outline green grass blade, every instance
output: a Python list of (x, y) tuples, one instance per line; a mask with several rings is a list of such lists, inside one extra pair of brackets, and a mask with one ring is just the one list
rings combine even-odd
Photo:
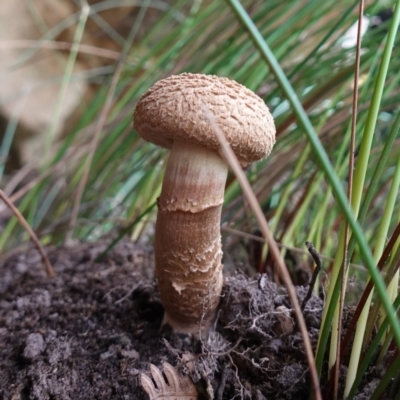
[[(368, 367), (371, 362), (373, 357), (379, 346), (381, 340), (385, 332), (389, 325), (389, 320), (390, 319), (386, 318), (380, 327), (374, 338), (372, 342), (368, 347), (365, 355), (361, 363), (356, 375), (355, 379), (347, 397), (348, 400), (352, 400), (354, 397), (361, 381)], [(400, 296), (397, 296), (393, 306), (396, 310), (400, 305)]]
[[(388, 136), (385, 142), (384, 148), (382, 150), (379, 159), (368, 187), (361, 204), (359, 215), (358, 219), (360, 224), (363, 224), (372, 200), (376, 192), (380, 177), (381, 177), (383, 170), (393, 146), (393, 144), (399, 132), (400, 126), (400, 110), (397, 114), (396, 119)], [(356, 239), (352, 236), (349, 243), (348, 254), (348, 258), (351, 259), (356, 245)]]
[(141, 221), (143, 217), (144, 217), (156, 206), (156, 202), (152, 204), (147, 208), (133, 221), (127, 226), (123, 229), (122, 229), (120, 233), (107, 247), (96, 259), (96, 261), (100, 261), (121, 239), (127, 234), (131, 231), (134, 226)]
[[(351, 200), (353, 209), (357, 216), (360, 206), (368, 164), (370, 157), (371, 147), (385, 84), (390, 62), (392, 51), (400, 20), (400, 0), (398, 0), (396, 6), (388, 35), (373, 94), (362, 139), (361, 146), (354, 175)], [(345, 397), (349, 391), (355, 378), (355, 372), (357, 368), (361, 354), (365, 328), (372, 299), (373, 291), (372, 291), (366, 302), (358, 321), (349, 364), (349, 372), (346, 380)], [(374, 259), (378, 261), (381, 256), (390, 222), (393, 213), (394, 203), (397, 196), (398, 186), (398, 180), (395, 175), (392, 185), (390, 200), (386, 203), (384, 215), (381, 222), (375, 246)], [(385, 292), (381, 298), (382, 302), (391, 303), (385, 288)]]

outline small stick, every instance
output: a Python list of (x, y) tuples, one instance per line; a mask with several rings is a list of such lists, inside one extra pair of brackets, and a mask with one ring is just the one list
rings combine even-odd
[(306, 243), (305, 243), (308, 250), (314, 260), (316, 267), (313, 272), (309, 285), (308, 293), (307, 294), (303, 300), (301, 307), (302, 312), (303, 311), (306, 305), (306, 304), (311, 297), (313, 289), (314, 288), (317, 277), (321, 269), (321, 260), (319, 255), (312, 243), (307, 241)]
[(45, 252), (36, 235), (29, 225), (25, 218), (23, 216), (10, 200), (6, 194), (0, 189), (0, 197), (4, 202), (11, 210), (14, 214), (20, 223), (29, 234), (32, 240), (36, 246), (41, 256), (46, 269), (47, 275), (51, 277), (55, 277), (55, 273), (47, 257)]

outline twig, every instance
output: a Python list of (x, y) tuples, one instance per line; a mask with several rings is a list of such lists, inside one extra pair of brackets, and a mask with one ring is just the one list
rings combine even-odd
[[(161, 339), (168, 351), (176, 357), (178, 358), (176, 359), (181, 359), (180, 355), (177, 349), (173, 348), (170, 344), (167, 339), (163, 338)], [(185, 364), (190, 362), (200, 357), (194, 357), (196, 358), (183, 362), (179, 363), (176, 367), (178, 369)]]
[(122, 298), (118, 299), (115, 303), (115, 305), (117, 305), (121, 303), (127, 299), (127, 298), (131, 296), (134, 291), (136, 290), (142, 285), (145, 287), (149, 287), (151, 286), (147, 286), (143, 285), (143, 279), (142, 279), (127, 292)]
[(55, 277), (55, 273), (45, 253), (45, 252), (36, 235), (29, 225), (25, 218), (23, 216), (10, 200), (6, 194), (0, 189), (0, 197), (4, 202), (11, 210), (14, 214), (20, 223), (29, 234), (32, 240), (36, 246), (41, 256), (46, 269), (47, 275), (51, 277)]
[[(184, 365), (194, 361), (200, 358), (210, 356), (220, 357), (227, 356), (231, 353), (235, 351), (235, 350), (241, 342), (243, 338), (239, 337), (235, 344), (232, 347), (225, 351), (221, 352), (217, 352), (209, 351), (204, 344), (202, 345), (206, 348), (206, 352), (203, 352), (192, 357), (191, 359), (182, 361), (177, 365), (178, 369)], [(164, 344), (168, 343), (167, 349), (168, 347), (171, 352), (171, 349), (169, 344), (164, 338)], [(172, 351), (175, 355), (179, 357), (178, 353)]]
[(301, 310), (304, 311), (306, 304), (311, 297), (315, 284), (318, 275), (321, 269), (321, 262), (320, 257), (318, 253), (314, 247), (312, 243), (307, 241), (306, 246), (308, 250), (315, 262), (316, 266), (316, 267), (313, 272), (312, 277), (309, 284), (309, 288), (307, 294), (304, 298), (301, 306)]
[(216, 400), (222, 400), (223, 398), (223, 394), (226, 384), (228, 373), (228, 369), (226, 368), (226, 364), (223, 364), (221, 370), (221, 378), (219, 386), (217, 390), (216, 396)]
[[(244, 395), (245, 392), (248, 397), (249, 397), (250, 393), (249, 392), (243, 385), (239, 377), (239, 370), (237, 366), (233, 361), (232, 356), (231, 358), (230, 354), (226, 354), (235, 370), (235, 373), (236, 379), (240, 387), (240, 396), (242, 400), (245, 398)], [(233, 400), (236, 396), (232, 399)]]

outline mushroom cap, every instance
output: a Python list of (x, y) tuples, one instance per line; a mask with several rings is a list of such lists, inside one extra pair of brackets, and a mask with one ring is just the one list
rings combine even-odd
[(225, 136), (241, 164), (246, 165), (266, 157), (270, 152), (275, 142), (275, 128), (273, 118), (263, 100), (247, 88), (230, 79), (206, 75), (184, 73), (180, 75), (171, 76), (156, 83), (142, 96), (134, 112), (134, 127), (143, 139), (165, 148), (171, 148), (174, 140), (180, 140), (194, 142), (219, 153), (220, 145), (211, 122), (204, 110), (208, 109), (212, 114), (216, 123)]

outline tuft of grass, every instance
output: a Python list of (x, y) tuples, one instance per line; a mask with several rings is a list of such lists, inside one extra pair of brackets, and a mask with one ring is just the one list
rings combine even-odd
[[(292, 249), (302, 252), (305, 241), (312, 241), (324, 260), (324, 274), (329, 280), (327, 299), (316, 358), (317, 372), (322, 377), (327, 345), (341, 289), (338, 277), (343, 258), (345, 220), (350, 226), (347, 273), (355, 276), (358, 288), (344, 294), (346, 304), (355, 304), (368, 286), (376, 288), (375, 305), (365, 326), (368, 334), (377, 320), (380, 328), (371, 343), (361, 327), (358, 354), (364, 347), (367, 356), (354, 362), (355, 375), (348, 384), (349, 399), (356, 394), (364, 371), (373, 360), (372, 356), (381, 342), (383, 349), (400, 346), (400, 327), (396, 312), (399, 305), (397, 293), (399, 241), (389, 253), (385, 238), (393, 236), (399, 220), (400, 99), (399, 86), (400, 55), (391, 49), (398, 47), (399, 1), (366, 3), (365, 15), (375, 15), (385, 7), (396, 5), (392, 19), (366, 31), (362, 43), (357, 121), (355, 132), (355, 160), (354, 183), (350, 203), (345, 193), (349, 163), (355, 47), (343, 47), (343, 35), (356, 22), (358, 1), (339, 0), (334, 3), (314, 0), (276, 1), (242, 1), (174, 0), (170, 2), (123, 2), (139, 8), (128, 33), (124, 36), (102, 18), (102, 11), (120, 8), (121, 3), (108, 1), (87, 5), (49, 30), (37, 18), (44, 35), (35, 44), (18, 42), (14, 46), (28, 46), (18, 61), (19, 68), (29, 64), (41, 47), (52, 48), (54, 52), (67, 51), (68, 55), (56, 110), (63, 106), (63, 94), (73, 80), (85, 79), (96, 94), (89, 103), (83, 105), (81, 118), (61, 140), (54, 139), (55, 128), (59, 123), (59, 113), (55, 112), (43, 147), (45, 155), (35, 166), (38, 175), (22, 185), (23, 171), (6, 183), (3, 178), (4, 161), (9, 154), (16, 129), (20, 122), (18, 108), (10, 120), (0, 147), (0, 176), (2, 187), (44, 243), (61, 244), (68, 238), (80, 240), (95, 240), (111, 234), (110, 247), (126, 233), (136, 240), (151, 240), (155, 211), (155, 202), (161, 187), (166, 151), (144, 143), (132, 129), (132, 113), (139, 98), (154, 82), (168, 75), (184, 72), (215, 74), (233, 79), (253, 90), (264, 99), (274, 116), (277, 128), (277, 143), (271, 157), (247, 169), (246, 174), (274, 235), (282, 245), (282, 257)], [(234, 233), (254, 234), (257, 226), (243, 199), (239, 183), (232, 174), (228, 179), (222, 223), (230, 228), (223, 231), (225, 251), (247, 263), (246, 240)], [(0, 248), (3, 253), (30, 239), (14, 218), (10, 218), (0, 235)], [(87, 45), (82, 41), (89, 23), (94, 23), (119, 48), (115, 52)], [(75, 77), (72, 66), (78, 57), (96, 52), (104, 62)], [(393, 380), (399, 379), (394, 368), (399, 361), (396, 357), (374, 395), (377, 399)], [(67, 28), (76, 30), (73, 43), (57, 42), (58, 35)], [(310, 272), (311, 260), (302, 254), (297, 261), (303, 269)], [(332, 346), (331, 366), (337, 361), (335, 346)], [(156, 12), (158, 17), (147, 24), (149, 12)], [(321, 278), (318, 288), (327, 287), (327, 282)], [(369, 305), (364, 298), (363, 304), (368, 315)], [(381, 319), (376, 319), (379, 309), (384, 310)], [(389, 289), (388, 276), (395, 277)]]

